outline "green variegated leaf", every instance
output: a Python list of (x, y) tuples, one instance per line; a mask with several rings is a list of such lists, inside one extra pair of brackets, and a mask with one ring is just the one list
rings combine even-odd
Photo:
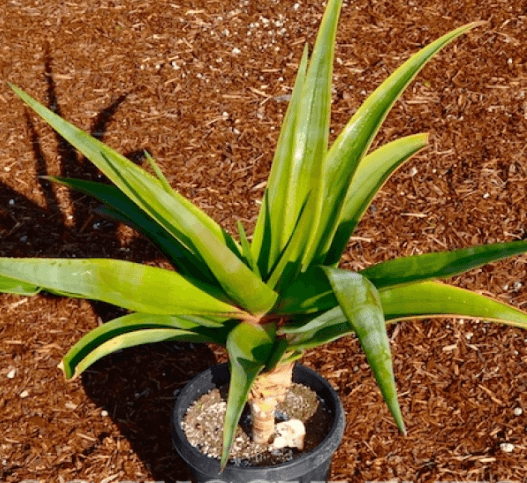
[(365, 157), (358, 166), (346, 195), (340, 219), (330, 248), (325, 260), (324, 264), (330, 266), (337, 264), (352, 234), (365, 211), (374, 197), (392, 173), (427, 144), (428, 134), (417, 134), (393, 141), (377, 149)]
[[(323, 203), (322, 196), (324, 179), (321, 175), (322, 163), (327, 150), (329, 127), (331, 95), (331, 81), (336, 29), (341, 6), (341, 0), (330, 0), (326, 9), (308, 68), (306, 74), (307, 51), (304, 52), (292, 99), (284, 125), (269, 180), (265, 199), (264, 210), (259, 217), (255, 233), (254, 250), (258, 255), (259, 264), (265, 279), (280, 256), (286, 265), (289, 261), (298, 266), (310, 243)], [(311, 213), (310, 227), (294, 244), (289, 242), (293, 234), (297, 230), (300, 214), (307, 202), (309, 193), (313, 193), (306, 209)], [(284, 249), (289, 244), (288, 260), (283, 259)]]
[(325, 185), (327, 181), (324, 171), (325, 159), (328, 147), (331, 104), (333, 66), (337, 25), (343, 0), (329, 0), (322, 19), (302, 90), (302, 101), (300, 105), (292, 153), (289, 189), (286, 196), (285, 202), (281, 208), (285, 213), (282, 246), (293, 232), (304, 203), (311, 216), (309, 228), (299, 244), (291, 245), (294, 249), (290, 257), (295, 263), (300, 259), (304, 264), (307, 257), (310, 261), (312, 250), (317, 246), (317, 228), (320, 218), (326, 215)]
[[(164, 185), (157, 179), (113, 149), (76, 127), (48, 109), (16, 86), (9, 84), (15, 93), (32, 109), (48, 123), (54, 129), (93, 163), (117, 186), (133, 201), (140, 206), (141, 203), (153, 203), (155, 207), (159, 202), (155, 204), (152, 196), (147, 194), (142, 198), (139, 193), (135, 192), (129, 181), (122, 181), (122, 175), (132, 173), (140, 178), (146, 179), (159, 188)], [(209, 217), (201, 210), (174, 190), (169, 194), (173, 199), (174, 207), (179, 207), (183, 212), (191, 214), (210, 230), (218, 240), (231, 246), (235, 245), (234, 241), (213, 219)]]
[(459, 28), (443, 36), (414, 55), (400, 67), (370, 95), (357, 111), (345, 127), (331, 147), (325, 159), (323, 175), (325, 190), (322, 196), (324, 207), (321, 220), (316, 229), (317, 242), (316, 249), (305, 263), (321, 264), (325, 260), (339, 222), (344, 204), (351, 181), (362, 158), (366, 153), (373, 139), (393, 105), (411, 81), (428, 61), (441, 49), (453, 40), (479, 24), (473, 23)]
[(85, 357), (76, 362), (74, 366), (70, 363), (64, 362), (60, 364), (68, 378), (78, 376), (95, 362), (104, 357), (119, 350), (150, 343), (169, 341), (182, 341), (199, 343), (214, 342), (214, 339), (205, 335), (189, 330), (184, 330), (172, 328), (145, 328), (119, 334), (94, 347)]
[(235, 430), (248, 397), (252, 384), (269, 359), (275, 342), (274, 325), (269, 325), (265, 328), (261, 326), (242, 322), (229, 333), (227, 340), (227, 349), (229, 354), (231, 378), (230, 380), (226, 415), (224, 424), (223, 447), (221, 462), (222, 469), (226, 467), (227, 460), (233, 441)]
[[(374, 265), (360, 272), (372, 282), (378, 289), (420, 281), (441, 278), (447, 278), (495, 261), (527, 252), (527, 242), (521, 241), (513, 242), (484, 245), (448, 252), (432, 253), (396, 259)], [(320, 267), (313, 267), (298, 277), (291, 285), (287, 286), (274, 310), (275, 313), (285, 315), (314, 313), (328, 310), (335, 306), (335, 299), (331, 287), (322, 273)]]
[(298, 117), (298, 113), (302, 99), (302, 89), (304, 84), (308, 57), (308, 50), (306, 45), (293, 90), (292, 97), (287, 110), (281, 130), (260, 212), (257, 221), (251, 247), (254, 255), (264, 279), (269, 276), (271, 269), (277, 261), (287, 242), (281, 243), (286, 237), (284, 230), (284, 222), (285, 212), (283, 208), (287, 194), (291, 188), (290, 183), (291, 159)]
[[(200, 220), (189, 212), (185, 214), (183, 210), (173, 210), (173, 202), (169, 194), (146, 178), (131, 171), (122, 176), (115, 166), (117, 176), (121, 176), (124, 184), (131, 182), (137, 191), (141, 191), (141, 197), (146, 196), (151, 198), (147, 204), (143, 203), (142, 209), (150, 205), (154, 208), (149, 212), (158, 222), (168, 230), (177, 225), (182, 231), (178, 232), (186, 245), (190, 245), (206, 263), (226, 293), (239, 305), (250, 312), (259, 315), (268, 311), (274, 304), (277, 294), (271, 289), (241, 261), (241, 254), (235, 255), (226, 244), (220, 243)], [(165, 223), (165, 220), (172, 220), (173, 223)]]
[(61, 118), (16, 87), (11, 86), (17, 95), (61, 135), (99, 168), (121, 191), (154, 220), (196, 255), (203, 259), (227, 294), (238, 304), (247, 310), (257, 315), (265, 313), (274, 305), (277, 295), (241, 261), (239, 247), (225, 231), (197, 207), (174, 191), (168, 192), (161, 182), (112, 149)]
[(175, 272), (163, 269), (125, 261), (105, 259), (36, 259), (0, 258), (0, 275), (38, 286), (45, 290), (57, 291), (80, 297), (103, 301), (136, 311), (157, 314), (232, 314), (232, 316), (242, 315), (244, 311), (221, 300), (223, 294), (213, 287), (186, 278)]
[(259, 268), (253, 257), (252, 251), (244, 228), (242, 222), (238, 219), (237, 223), (242, 249), (242, 256), (248, 267), (259, 277), (261, 277), (260, 273)]
[(398, 427), (402, 433), (406, 433), (403, 420), (398, 402), (388, 337), (386, 331), (386, 326), (380, 298), (375, 286), (366, 278), (359, 274), (344, 270), (325, 267), (324, 270), (328, 278), (341, 309), (353, 329), (357, 335), (382, 394)]
[(219, 287), (218, 283), (203, 260), (195, 254), (158, 224), (118, 189), (113, 186), (101, 183), (68, 178), (46, 177), (48, 179), (93, 197), (106, 205), (106, 208), (99, 208), (98, 213), (115, 221), (124, 223), (138, 231), (151, 240), (154, 244), (160, 248), (167, 257), (178, 269), (182, 274), (191, 276), (202, 281)]
[(0, 278), (0, 293), (8, 293), (20, 295), (25, 295), (29, 296), (37, 294), (41, 291), (41, 288), (36, 285), (11, 278), (2, 276)]
[(492, 262), (527, 252), (527, 241), (516, 241), (514, 242), (483, 245), (446, 252), (432, 253), (395, 259), (374, 265), (360, 272), (373, 282), (377, 288), (393, 286), (431, 279), (450, 277)]
[(482, 295), (459, 288), (436, 282), (421, 282), (412, 284), (382, 289), (379, 292), (384, 313), (387, 321), (394, 321), (419, 317), (450, 316), (469, 317), (499, 322), (506, 325), (527, 328), (527, 313), (508, 305), (491, 299)]
[[(133, 341), (133, 345), (142, 340), (149, 342), (151, 337), (157, 338), (162, 332), (148, 332), (154, 329), (172, 329), (167, 333), (170, 338), (175, 337), (179, 340), (186, 340), (192, 342), (213, 342), (221, 344), (225, 344), (230, 325), (219, 322), (202, 317), (191, 317), (134, 313), (117, 318), (94, 329), (79, 340), (68, 352), (63, 359), (62, 366), (67, 379), (77, 376), (97, 360), (115, 351), (125, 347), (130, 347), (129, 343)], [(141, 332), (135, 336), (121, 337), (135, 332)]]

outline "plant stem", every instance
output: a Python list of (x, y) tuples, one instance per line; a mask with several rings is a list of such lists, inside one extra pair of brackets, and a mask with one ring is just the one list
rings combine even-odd
[(267, 444), (274, 432), (274, 428), (275, 410), (278, 403), (284, 401), (288, 391), (292, 384), (292, 370), (295, 362), (291, 362), (283, 365), (277, 366), (271, 370), (261, 373), (254, 383), (249, 396), (249, 402), (252, 414), (253, 428), (253, 441), (260, 444)]

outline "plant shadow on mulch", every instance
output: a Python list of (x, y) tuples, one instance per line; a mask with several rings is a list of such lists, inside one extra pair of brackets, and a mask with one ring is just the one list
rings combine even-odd
[[(110, 417), (155, 480), (162, 481), (189, 480), (187, 469), (172, 447), (170, 436), (170, 421), (172, 408), (176, 394), (191, 378), (218, 362), (215, 353), (204, 344), (177, 343), (157, 343), (116, 353), (104, 358), (82, 374), (81, 381), (86, 395)], [(145, 239), (136, 236), (124, 246), (116, 224), (106, 221), (92, 211), (100, 204), (85, 196), (72, 192), (71, 212), (67, 214), (61, 207), (52, 182), (42, 177), (48, 176), (50, 163), (40, 148), (40, 139), (34, 124), (35, 115), (27, 108), (25, 118), (36, 165), (37, 178), (36, 183), (43, 191), (47, 207), (47, 211), (6, 185), (0, 182), (0, 195), (11, 200), (9, 212), (0, 212), (0, 224), (8, 234), (3, 236), (2, 251), (9, 256), (24, 257), (112, 257), (147, 263), (161, 258), (162, 254)], [(60, 176), (100, 181), (103, 176), (89, 161), (79, 156), (74, 148), (55, 133)], [(127, 96), (121, 95), (95, 117), (90, 134), (100, 140), (104, 137), (106, 126)], [(60, 101), (56, 96), (51, 65), (53, 60), (47, 54), (45, 65), (47, 88), (47, 107), (61, 116)], [(102, 302), (86, 301), (101, 322), (106, 322), (126, 313), (124, 309)], [(81, 460), (101, 445), (109, 433), (103, 432), (73, 460)], [(124, 154), (129, 159), (140, 164), (144, 157), (145, 148)], [(42, 297), (54, 299), (59, 297), (43, 292)]]
[[(160, 343), (129, 350), (125, 353), (108, 356), (103, 364), (96, 364), (82, 376), (82, 382), (87, 395), (100, 407), (106, 410), (124, 438), (128, 440), (133, 450), (149, 471), (154, 481), (190, 481), (190, 475), (185, 465), (172, 447), (170, 425), (171, 414), (175, 396), (188, 380), (217, 362), (215, 355), (206, 345), (182, 343)], [(94, 442), (94, 447), (101, 443), (108, 434), (100, 433), (98, 442)]]
[[(5, 184), (0, 183), (0, 197), (9, 198), (9, 210), (0, 212), (0, 223), (5, 232), (3, 236), (2, 252), (14, 256), (45, 256), (53, 250), (53, 256), (94, 257), (100, 256), (107, 257), (110, 250), (120, 247), (121, 243), (116, 232), (117, 225), (102, 219), (93, 212), (99, 203), (83, 195), (72, 192), (71, 208), (69, 213), (59, 205), (55, 184), (44, 178), (49, 174), (51, 163), (58, 162), (60, 177), (73, 177), (88, 180), (101, 181), (103, 176), (94, 165), (77, 154), (76, 150), (60, 136), (55, 133), (57, 145), (57, 160), (46, 160), (34, 122), (35, 116), (27, 107), (25, 117), (36, 165), (37, 177), (35, 181), (44, 194), (47, 211)], [(126, 95), (121, 95), (96, 116), (90, 133), (93, 137), (102, 140), (107, 125), (113, 115), (126, 99)], [(144, 238), (136, 238), (120, 250), (126, 252), (128, 259), (135, 258), (144, 262), (149, 257), (159, 257), (152, 246), (145, 250), (145, 245), (150, 245)], [(56, 96), (51, 65), (52, 60), (48, 53), (45, 59), (45, 74), (47, 86), (47, 107), (61, 116), (60, 101)], [(145, 148), (124, 154), (129, 159), (138, 163), (144, 158)], [(56, 253), (56, 246), (60, 246), (60, 253)], [(38, 239), (38, 243), (30, 243)], [(16, 222), (23, 219), (23, 223)]]

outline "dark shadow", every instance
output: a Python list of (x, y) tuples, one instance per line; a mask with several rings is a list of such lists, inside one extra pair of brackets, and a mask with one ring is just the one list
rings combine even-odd
[(34, 154), (38, 179), (38, 181), (43, 192), (46, 202), (46, 206), (49, 213), (55, 217), (60, 218), (62, 226), (63, 226), (65, 222), (64, 215), (59, 208), (51, 186), (51, 182), (41, 178), (47, 175), (47, 169), (46, 160), (41, 149), (38, 135), (35, 129), (34, 124), (29, 114), (26, 109), (25, 116), (30, 138), (31, 146)]
[[(99, 170), (88, 160), (78, 153), (74, 147), (59, 135), (55, 133), (57, 148), (58, 160), (60, 164), (60, 176), (70, 178), (78, 178), (86, 180), (99, 180), (102, 176)], [(121, 104), (126, 100), (127, 94), (123, 94), (118, 97), (108, 106), (97, 115), (90, 131), (90, 135), (99, 140), (102, 141), (109, 122), (118, 109)], [(48, 108), (63, 118), (63, 116), (57, 96), (55, 86), (53, 79), (52, 60), (49, 50), (49, 46), (45, 46), (45, 75), (47, 87)], [(76, 216), (79, 205), (78, 203), (72, 203), (74, 225), (77, 231), (81, 229), (84, 225), (82, 213)], [(130, 154), (134, 155), (134, 160), (137, 159), (136, 152)], [(39, 173), (40, 176), (46, 176), (46, 172)]]
[[(139, 233), (125, 244), (121, 243), (117, 233), (118, 225), (100, 217), (94, 210), (100, 205), (97, 201), (77, 192), (69, 191), (67, 213), (61, 206), (57, 185), (44, 178), (50, 174), (50, 161), (45, 157), (35, 125), (33, 112), (27, 109), (25, 113), (25, 119), (32, 151), (35, 159), (36, 183), (44, 199), (44, 208), (7, 185), (0, 182), (0, 230), (2, 237), (0, 256), (23, 257), (94, 257), (126, 259), (140, 263), (164, 258), (163, 254)], [(88, 160), (82, 156), (66, 141), (59, 135), (55, 133), (57, 148), (56, 162), (58, 166), (51, 173), (64, 177), (72, 177), (87, 180), (106, 181), (104, 175)], [(127, 94), (122, 94), (96, 116), (89, 133), (102, 141), (108, 124), (119, 107), (127, 99)], [(46, 46), (44, 73), (47, 85), (47, 107), (58, 114), (62, 114), (53, 79), (52, 59)], [(116, 310), (102, 303), (92, 303), (97, 314), (104, 322), (113, 316)], [(143, 162), (145, 147), (124, 155), (136, 163)], [(108, 309), (112, 314), (105, 314)]]
[[(192, 378), (216, 363), (216, 359), (212, 351), (204, 344), (176, 343), (158, 343), (126, 350), (120, 353), (109, 356), (97, 363), (82, 376), (83, 385), (87, 394), (102, 410), (106, 410), (121, 433), (130, 443), (134, 451), (149, 470), (153, 480), (168, 483), (179, 481), (189, 481), (191, 477), (186, 464), (181, 460), (172, 446), (170, 422), (175, 398), (182, 387)], [(107, 435), (101, 434), (98, 441), (93, 443), (94, 448), (102, 443)]]
[[(184, 481), (189, 479), (186, 467), (172, 448), (170, 437), (170, 420), (175, 394), (189, 379), (216, 362), (213, 352), (206, 345), (179, 343), (161, 343), (126, 350), (103, 359), (84, 374), (82, 380), (88, 397), (107, 412), (157, 481)], [(51, 162), (43, 152), (31, 110), (26, 110), (26, 124), (34, 157), (37, 176), (35, 181), (44, 199), (45, 208), (4, 183), (0, 183), (0, 256), (14, 257), (117, 258), (143, 263), (164, 258), (163, 254), (139, 234), (123, 244), (118, 235), (118, 226), (99, 217), (94, 211), (99, 206), (98, 202), (78, 193), (71, 193), (67, 211), (63, 209), (56, 186), (42, 177), (49, 175)], [(74, 148), (56, 134), (58, 170), (60, 176), (99, 181), (105, 179), (95, 166), (78, 154)], [(128, 95), (122, 94), (96, 116), (90, 131), (95, 138), (103, 139), (108, 123)], [(60, 115), (61, 111), (53, 79), (52, 60), (48, 50), (45, 62), (48, 107)], [(100, 302), (90, 302), (95, 313), (104, 322), (123, 314), (125, 310)], [(136, 163), (143, 161), (145, 147), (124, 155)], [(102, 433), (88, 452), (92, 451), (108, 436)], [(82, 454), (72, 456), (82, 459)]]

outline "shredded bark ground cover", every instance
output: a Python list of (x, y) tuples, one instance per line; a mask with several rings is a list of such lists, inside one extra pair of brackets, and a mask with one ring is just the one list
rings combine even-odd
[[(100, 0), (63, 2), (56, 0), (3, 0), (0, 5), (0, 256), (113, 257), (160, 265), (163, 257), (131, 230), (105, 222), (94, 214), (97, 203), (42, 180), (42, 174), (99, 179), (99, 173), (18, 102), (5, 83), (14, 82), (57, 112), (141, 164), (145, 148), (158, 160), (171, 183), (233, 233), (238, 219), (252, 230), (303, 45), (312, 44), (324, 8), (321, 1)], [(355, 1), (344, 4), (338, 36), (332, 118), (335, 135), (365, 98), (398, 65), (425, 44), (468, 21), (485, 20), (489, 22), (453, 43), (424, 69), (390, 115), (375, 143), (418, 132), (431, 132), (431, 146), (397, 172), (380, 192), (351, 241), (342, 265), (353, 270), (402, 255), (526, 238), (527, 147), (527, 4), (522, 0)], [(72, 481), (186, 481), (188, 472), (170, 446), (169, 418), (175, 392), (208, 365), (227, 360), (224, 350), (218, 347), (163, 344), (124, 351), (101, 361), (77, 381), (66, 383), (56, 365), (69, 347), (91, 329), (121, 313), (109, 305), (43, 295), (31, 298), (0, 296), (0, 482), (19, 482), (27, 478), (43, 482)], [(397, 384), (409, 436), (399, 435), (381, 398), (355, 338), (345, 338), (306, 355), (303, 362), (325, 376), (339, 392), (348, 415), (346, 432), (332, 464), (331, 479), (361, 483), (367, 481), (527, 481), (527, 332), (480, 322), (443, 319), (406, 322), (390, 328)], [(520, 308), (527, 308), (526, 256), (475, 270), (448, 283), (489, 294)]]

